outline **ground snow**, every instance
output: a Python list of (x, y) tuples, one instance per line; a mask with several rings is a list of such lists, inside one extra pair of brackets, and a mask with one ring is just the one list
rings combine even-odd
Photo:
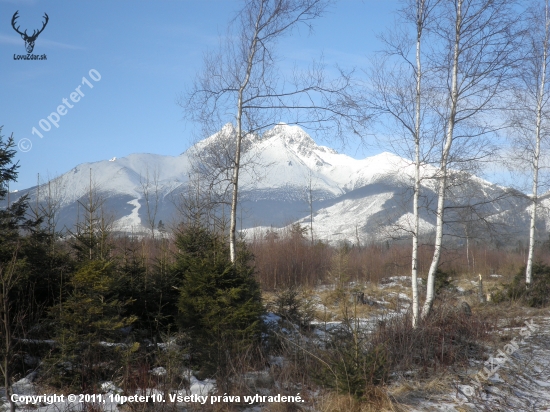
[[(483, 386), (483, 390), (469, 398), (464, 395), (475, 374), (486, 366), (480, 362), (472, 362), (473, 367), (462, 375), (460, 381), (456, 380), (456, 390), (445, 394), (409, 397), (406, 404), (401, 404), (403, 409), (412, 412), (445, 411), (453, 412), (474, 410), (493, 411), (539, 411), (550, 410), (550, 317), (545, 316), (532, 319), (538, 328), (532, 336), (528, 337), (501, 367)], [(183, 396), (192, 395), (206, 396), (214, 392), (216, 388), (215, 380), (208, 379), (201, 381), (196, 378), (189, 369), (182, 374), (189, 382), (189, 389), (172, 393)], [(12, 385), (14, 393), (20, 395), (41, 395), (33, 383), (36, 371)], [(361, 326), (368, 330), (374, 330), (378, 323), (406, 312), (405, 306), (399, 311), (388, 311), (359, 321)], [(82, 404), (66, 402), (49, 405), (41, 404), (34, 410), (38, 412), (65, 412), (82, 410)], [(315, 322), (317, 339), (322, 342), (328, 337), (327, 332), (342, 326), (340, 322)], [(112, 382), (104, 382), (101, 387), (105, 394), (119, 394), (123, 391)], [(276, 325), (282, 320), (277, 314), (267, 313), (263, 317), (265, 324)], [(118, 412), (118, 405), (107, 396), (103, 411)], [(272, 357), (269, 362), (274, 366), (284, 366), (285, 359), (281, 357)], [(407, 277), (392, 277), (387, 279), (388, 284), (401, 284)], [(519, 336), (519, 328), (501, 328), (501, 332), (512, 332), (512, 336)], [(162, 375), (167, 372), (163, 367), (157, 367), (150, 371), (154, 375)], [(137, 394), (147, 395), (160, 394), (156, 389), (148, 389)], [(5, 408), (9, 409), (4, 390), (0, 387), (0, 394), (3, 398)], [(255, 406), (246, 410), (260, 412), (264, 406)], [(19, 404), (17, 410), (23, 410), (31, 405)], [(401, 299), (409, 298), (402, 293), (393, 293)], [(498, 348), (487, 353), (496, 355)], [(503, 340), (502, 347), (509, 342)]]
[[(411, 406), (408, 410), (412, 412), (445, 411), (515, 411), (519, 412), (536, 411), (550, 411), (550, 318), (547, 316), (535, 318), (533, 322), (540, 327), (533, 335), (525, 339), (525, 343), (520, 343), (518, 349), (510, 357), (510, 361), (503, 364), (497, 373), (492, 376), (483, 387), (483, 390), (470, 397), (465, 396), (473, 376), (486, 365), (480, 364), (468, 371), (462, 382), (456, 382), (456, 392), (438, 396), (433, 396), (429, 399), (421, 398), (414, 400), (415, 406)], [(519, 328), (515, 328), (514, 335), (519, 335)], [(496, 357), (497, 350), (493, 353)], [(502, 346), (508, 342), (504, 341)]]

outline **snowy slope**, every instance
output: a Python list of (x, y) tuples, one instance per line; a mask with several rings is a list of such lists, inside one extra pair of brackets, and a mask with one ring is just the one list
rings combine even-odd
[[(260, 136), (250, 135), (244, 139), (243, 163), (254, 166), (242, 170), (240, 182), (241, 207), (239, 227), (248, 228), (263, 226), (282, 227), (297, 221), (304, 224), (309, 222), (309, 187), (313, 199), (314, 219), (314, 233), (318, 238), (333, 241), (344, 240), (366, 242), (383, 238), (404, 236), (411, 226), (412, 218), (411, 188), (414, 174), (414, 166), (411, 161), (387, 152), (362, 159), (355, 159), (324, 146), (317, 145), (313, 139), (299, 127), (280, 124)], [(234, 128), (229, 123), (217, 133), (198, 143), (179, 156), (164, 156), (152, 154), (135, 154), (122, 158), (82, 164), (39, 188), (35, 187), (13, 194), (12, 199), (28, 193), (33, 202), (51, 199), (59, 204), (58, 227), (73, 227), (92, 186), (104, 199), (103, 209), (112, 213), (116, 230), (138, 232), (146, 230), (154, 216), (155, 225), (160, 220), (166, 223), (177, 220), (176, 205), (181, 195), (187, 188), (192, 170), (191, 162), (200, 163), (214, 153), (227, 153), (226, 158), (234, 152)], [(466, 186), (451, 190), (448, 205), (453, 206), (484, 202), (483, 211), (488, 219), (521, 227), (528, 217), (526, 199), (506, 197), (506, 189), (474, 176)], [(435, 219), (433, 209), (435, 202), (435, 168), (428, 166), (422, 169), (423, 182), (422, 201), (425, 206), (421, 214), (421, 231), (425, 234), (432, 232)], [(539, 225), (542, 231), (550, 226), (548, 212), (542, 212)], [(451, 208), (448, 214), (454, 221), (457, 210)], [(461, 227), (448, 227), (449, 231), (461, 231)]]

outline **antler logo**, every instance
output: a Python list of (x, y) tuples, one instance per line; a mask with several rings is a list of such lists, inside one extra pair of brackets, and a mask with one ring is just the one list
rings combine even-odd
[(27, 33), (26, 29), (23, 33), (19, 29), (20, 26), (15, 27), (16, 21), (18, 17), (18, 11), (16, 11), (13, 16), (11, 22), (14, 29), (17, 33), (21, 35), (22, 38), (25, 42), (25, 48), (29, 54), (33, 52), (35, 42), (39, 34), (43, 31), (47, 24), (49, 20), (48, 14), (44, 13), (45, 22), (44, 20), (43, 27), (39, 30), (34, 30), (32, 35), (30, 37)]

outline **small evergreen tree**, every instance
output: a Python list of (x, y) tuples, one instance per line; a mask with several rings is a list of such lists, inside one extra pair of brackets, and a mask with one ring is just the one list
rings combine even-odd
[(59, 386), (71, 386), (79, 388), (93, 387), (99, 380), (110, 378), (118, 366), (112, 353), (122, 335), (121, 329), (131, 324), (137, 319), (133, 316), (124, 316), (125, 307), (132, 301), (119, 301), (118, 296), (119, 285), (113, 263), (97, 261), (89, 261), (73, 274), (67, 286), (69, 290), (68, 295), (61, 304), (52, 309), (52, 313), (58, 320), (58, 331), (56, 335), (59, 351), (51, 360), (57, 367), (51, 382)]
[(166, 232), (166, 229), (164, 224), (162, 220), (159, 220), (157, 227), (158, 231), (162, 233)]
[(141, 240), (131, 239), (124, 243), (122, 260), (118, 266), (118, 270), (120, 274), (120, 282), (125, 285), (120, 291), (121, 300), (131, 299), (132, 303), (128, 307), (128, 311), (139, 318), (134, 325), (140, 336), (156, 341), (164, 334), (174, 332), (176, 328), (177, 304), (179, 295), (178, 290), (174, 288), (175, 282), (173, 272), (169, 270), (169, 266), (167, 260), (166, 239), (149, 239), (150, 242), (155, 242), (160, 245), (159, 256), (148, 263), (140, 252), (142, 245)]
[(495, 302), (512, 301), (519, 301), (530, 307), (548, 307), (550, 304), (550, 267), (542, 262), (534, 262), (532, 269), (532, 284), (528, 288), (525, 281), (525, 266), (518, 272), (511, 283), (504, 286), (503, 290), (499, 291), (494, 298)]
[[(27, 215), (27, 197), (23, 196), (13, 203), (8, 202), (7, 206), (0, 209), (0, 358), (0, 372), (3, 377), (3, 384), (6, 389), (6, 397), (10, 405), (10, 410), (15, 412), (15, 406), (10, 397), (11, 391), (11, 379), (14, 366), (16, 339), (16, 333), (20, 333), (24, 327), (22, 319), (29, 317), (28, 308), (28, 303), (21, 299), (21, 292), (24, 288), (25, 281), (28, 275), (28, 267), (23, 249), (28, 239), (28, 234), (33, 232), (40, 224), (40, 219), (30, 219)], [(4, 141), (0, 128), (0, 201), (4, 200), (9, 194), (9, 183), (16, 181), (18, 164), (13, 162), (16, 151), (13, 136)]]
[(76, 259), (81, 262), (89, 260), (101, 260), (105, 261), (109, 260), (112, 248), (111, 230), (112, 222), (106, 215), (104, 209), (104, 204), (105, 200), (92, 180), (91, 168), (90, 170), (90, 180), (88, 194), (82, 197), (78, 202), (78, 220), (75, 226), (75, 232), (71, 234), (71, 244), (76, 256)]
[(253, 275), (253, 270), (250, 266), (251, 256), (242, 244), (237, 261), (233, 265), (229, 258), (229, 250), (224, 238), (200, 226), (191, 226), (180, 231), (175, 239), (179, 252), (174, 269), (180, 279), (179, 320), (180, 327), (189, 334), (191, 342), (191, 359), (193, 366), (198, 367), (209, 376), (221, 370), (229, 359), (259, 340), (261, 329), (260, 316), (263, 312), (260, 288)]

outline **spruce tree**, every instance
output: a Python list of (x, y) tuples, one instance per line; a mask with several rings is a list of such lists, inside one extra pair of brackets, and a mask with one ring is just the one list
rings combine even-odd
[(213, 375), (225, 366), (231, 356), (235, 356), (259, 340), (261, 331), (260, 317), (263, 311), (259, 283), (254, 279), (253, 269), (250, 265), (251, 256), (242, 245), (236, 264), (230, 262), (228, 245), (222, 237), (200, 226), (190, 226), (177, 233), (176, 244), (179, 250), (174, 269), (180, 279), (179, 324), (183, 331), (189, 334), (191, 345), (190, 350), (192, 365), (200, 369), (207, 375)]
[(113, 245), (109, 223), (103, 211), (103, 201), (92, 184), (90, 171), (90, 185), (88, 195), (79, 203), (83, 210), (83, 219), (78, 221), (69, 242), (75, 258), (74, 269), (64, 280), (60, 304), (50, 309), (50, 314), (56, 326), (55, 339), (57, 343), (57, 349), (48, 361), (54, 368), (44, 368), (51, 372), (48, 377), (51, 384), (58, 386), (69, 386), (73, 389), (92, 390), (99, 380), (111, 379), (116, 370), (120, 369), (120, 352), (126, 350), (137, 350), (137, 343), (127, 342), (122, 343), (125, 328), (133, 324), (138, 319), (127, 310), (134, 300), (127, 292), (126, 277), (119, 267), (112, 253)]
[[(25, 233), (31, 232), (39, 226), (41, 219), (30, 219), (27, 215), (27, 197), (23, 196), (16, 201), (0, 208), (0, 349), (0, 371), (4, 379), (4, 384), (11, 411), (15, 411), (15, 406), (10, 398), (11, 390), (11, 378), (14, 365), (16, 340), (15, 335), (21, 332), (24, 326), (21, 320), (29, 316), (27, 303), (20, 299), (28, 273), (28, 267), (24, 255), (23, 246), (27, 240)], [(9, 197), (9, 182), (16, 182), (18, 165), (13, 159), (16, 153), (13, 135), (4, 141), (0, 128), (0, 201), (5, 201), (7, 196)]]
[(61, 386), (71, 385), (74, 389), (92, 387), (100, 380), (110, 379), (118, 367), (113, 351), (126, 345), (120, 345), (121, 329), (132, 324), (137, 319), (133, 316), (124, 316), (125, 307), (130, 304), (130, 300), (122, 301), (118, 299), (118, 283), (114, 263), (92, 260), (84, 264), (72, 276), (67, 286), (69, 290), (68, 295), (58, 307), (53, 309), (52, 313), (58, 320), (58, 329), (56, 340), (60, 351), (49, 361), (58, 366), (54, 372), (52, 383)]
[[(170, 271), (167, 260), (168, 252), (165, 247), (166, 239), (144, 240), (130, 239), (124, 240), (122, 262), (117, 266), (120, 276), (119, 280), (124, 286), (120, 292), (120, 299), (132, 299), (132, 303), (128, 307), (128, 311), (139, 318), (134, 325), (139, 335), (153, 341), (159, 340), (163, 334), (176, 331), (175, 322), (177, 312), (178, 290), (174, 288), (175, 282), (172, 271)], [(142, 241), (156, 242), (160, 249), (158, 256), (148, 262), (142, 252)]]

